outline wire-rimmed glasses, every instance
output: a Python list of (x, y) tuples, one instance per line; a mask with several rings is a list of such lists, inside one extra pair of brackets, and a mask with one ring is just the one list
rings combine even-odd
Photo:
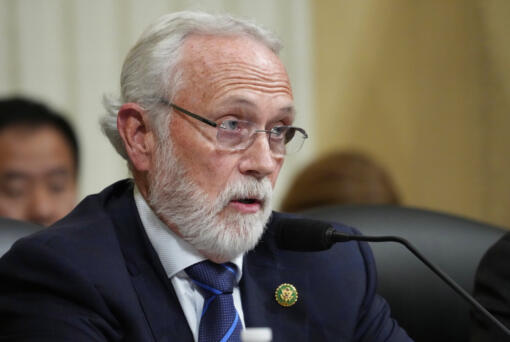
[(262, 129), (257, 129), (256, 124), (250, 121), (235, 119), (230, 119), (217, 123), (197, 114), (191, 112), (172, 103), (162, 100), (166, 104), (170, 106), (179, 112), (218, 129), (216, 137), (217, 146), (225, 150), (236, 151), (247, 149), (254, 141), (257, 133), (267, 133), (269, 145), (274, 156), (282, 156), (298, 152), (301, 148), (305, 140), (308, 136), (305, 130), (301, 128), (292, 126), (275, 126), (268, 130)]

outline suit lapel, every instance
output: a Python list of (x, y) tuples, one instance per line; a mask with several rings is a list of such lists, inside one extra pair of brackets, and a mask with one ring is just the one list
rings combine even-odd
[(155, 341), (192, 341), (193, 337), (172, 285), (168, 279), (161, 263), (147, 236), (140, 220), (133, 196), (132, 185), (117, 200), (112, 202), (108, 209), (112, 217), (129, 273), (130, 273), (133, 287), (138, 297), (141, 308)]
[[(306, 296), (309, 286), (309, 278), (307, 273), (301, 270), (284, 267), (285, 256), (281, 255), (274, 242), (274, 235), (271, 222), (263, 238), (255, 250), (250, 252), (245, 256), (243, 264), (243, 276), (240, 285), (246, 327), (271, 327), (274, 341), (295, 341), (306, 340), (308, 323), (308, 317), (306, 309), (308, 305)], [(293, 284), (298, 292), (298, 302), (292, 306), (285, 307), (277, 303), (275, 296), (276, 287), (285, 283)]]

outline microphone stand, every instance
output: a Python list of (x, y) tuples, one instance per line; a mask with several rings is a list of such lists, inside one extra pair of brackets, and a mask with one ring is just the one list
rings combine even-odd
[(510, 337), (510, 330), (497, 319), (475, 299), (444, 272), (429, 261), (408, 241), (403, 238), (395, 236), (374, 236), (350, 235), (341, 233), (334, 231), (329, 231), (325, 233), (330, 235), (330, 239), (335, 242), (345, 242), (353, 240), (357, 241), (380, 242), (396, 242), (402, 244), (421, 261), (440, 278), (444, 281), (456, 292), (467, 301), (475, 308), (481, 312)]

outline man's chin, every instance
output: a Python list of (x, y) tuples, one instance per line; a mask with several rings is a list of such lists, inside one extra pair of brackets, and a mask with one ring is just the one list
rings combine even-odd
[(258, 243), (264, 231), (267, 220), (264, 216), (262, 211), (255, 214), (249, 214), (231, 213), (226, 209), (219, 218), (218, 224), (212, 229), (216, 229), (216, 232), (208, 236), (209, 242), (215, 240), (214, 244), (201, 245), (200, 243), (194, 244), (195, 248), (203, 255), (207, 258), (215, 262), (223, 262), (230, 261), (254, 248)]
[(245, 253), (231, 254), (226, 255), (224, 254), (220, 254), (210, 253), (206, 251), (199, 251), (201, 255), (202, 255), (209, 260), (215, 263), (219, 264), (231, 261), (238, 257), (238, 256), (243, 254)]

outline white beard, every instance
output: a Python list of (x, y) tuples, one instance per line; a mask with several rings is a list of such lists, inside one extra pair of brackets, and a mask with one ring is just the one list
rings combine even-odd
[[(204, 190), (191, 181), (188, 174), (173, 152), (173, 147), (169, 145), (162, 147), (158, 144), (155, 169), (149, 176), (151, 182), (148, 194), (148, 202), (156, 213), (166, 224), (171, 226), (186, 241), (206, 257), (216, 262), (223, 262), (228, 261), (254, 248), (264, 231), (267, 222), (271, 214), (272, 185), (268, 178), (258, 180), (249, 176), (244, 176), (234, 182), (229, 183), (216, 199), (210, 201)], [(242, 198), (259, 198), (262, 208), (255, 213), (242, 213), (224, 210), (232, 200)]]

